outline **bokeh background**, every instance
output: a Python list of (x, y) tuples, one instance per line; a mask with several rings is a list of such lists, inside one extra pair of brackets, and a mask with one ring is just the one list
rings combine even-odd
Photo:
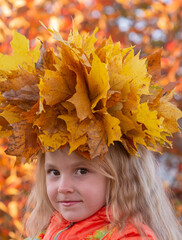
[[(53, 40), (48, 32), (38, 21), (42, 21), (47, 27), (52, 28), (60, 32), (63, 38), (66, 39), (71, 28), (73, 19), (76, 27), (82, 32), (92, 32), (97, 25), (99, 29), (97, 36), (99, 39), (111, 36), (114, 42), (120, 41), (122, 47), (128, 47), (132, 45), (136, 45), (135, 52), (141, 51), (141, 58), (162, 48), (161, 71), (161, 77), (159, 81), (163, 85), (171, 84), (176, 86), (176, 90), (173, 101), (182, 111), (182, 1), (174, 0), (87, 0), (0, 0), (0, 52), (7, 54), (11, 54), (10, 42), (12, 38), (14, 29), (23, 34), (30, 40), (30, 48), (34, 47), (39, 40), (47, 41), (50, 46), (53, 44)], [(0, 139), (0, 239), (4, 240), (15, 239), (19, 239), (22, 232), (22, 219), (27, 196), (34, 181), (35, 164), (19, 164), (15, 165), (15, 158), (5, 155), (4, 151), (7, 147), (8, 142), (7, 139)], [(182, 224), (182, 133), (174, 135), (174, 147), (172, 150), (168, 149), (161, 149), (162, 155), (157, 154), (158, 166), (158, 171), (163, 181), (166, 191), (169, 196), (171, 201), (175, 208), (176, 213)]]

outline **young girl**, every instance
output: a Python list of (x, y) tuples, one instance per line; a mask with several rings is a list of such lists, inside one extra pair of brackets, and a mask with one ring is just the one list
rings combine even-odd
[(111, 39), (105, 40), (95, 47), (95, 32), (91, 36), (79, 34), (75, 27), (69, 36), (68, 41), (64, 41), (57, 32), (50, 30), (58, 41), (57, 54), (41, 45), (41, 52), (38, 47), (31, 51), (27, 50), (27, 40), (22, 36), (16, 33), (12, 45), (15, 49), (12, 57), (0, 55), (1, 64), (0, 73), (2, 77), (0, 84), (1, 93), (0, 134), (9, 137), (9, 146), (6, 153), (17, 156), (18, 160), (31, 160), (38, 156), (37, 177), (35, 185), (28, 200), (27, 208), (26, 229), (29, 239), (60, 240), (118, 239), (139, 240), (146, 239), (153, 240), (181, 240), (181, 229), (174, 215), (155, 170), (156, 166), (155, 160), (150, 150), (159, 151), (158, 145), (172, 145), (167, 137), (180, 130), (176, 120), (182, 117), (182, 112), (169, 102), (173, 95), (172, 91), (166, 90), (155, 83), (159, 69), (158, 60), (161, 54), (157, 53), (145, 59), (139, 59), (139, 55), (134, 55), (133, 47), (121, 50), (119, 43), (113, 44)]
[(37, 174), (37, 180), (28, 202), (28, 207), (35, 206), (27, 222), (27, 230), (33, 237), (46, 228), (46, 231), (38, 235), (35, 239), (71, 239), (109, 239), (113, 240), (122, 239), (134, 240), (147, 239), (153, 240), (158, 239), (162, 240), (167, 239), (176, 240), (181, 238), (180, 228), (164, 192), (162, 185), (156, 174), (156, 164), (154, 158), (150, 152), (143, 148), (139, 150), (142, 157), (138, 157), (130, 156), (119, 142), (116, 142), (114, 146), (111, 146), (103, 161), (98, 164), (98, 159), (88, 160), (74, 152), (68, 155), (69, 148), (67, 148), (42, 155), (38, 165)]

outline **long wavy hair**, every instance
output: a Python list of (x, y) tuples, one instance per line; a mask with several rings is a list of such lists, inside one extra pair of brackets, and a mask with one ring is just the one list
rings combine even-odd
[[(181, 227), (176, 218), (172, 208), (166, 195), (162, 184), (156, 173), (156, 161), (152, 153), (140, 146), (139, 153), (140, 157), (132, 156), (127, 153), (121, 143), (117, 142), (115, 144), (109, 147), (109, 151), (106, 155), (104, 159), (100, 164), (100, 170), (108, 179), (106, 199), (107, 212), (111, 213), (112, 218), (111, 220), (112, 224), (118, 227), (118, 229), (122, 229), (128, 220), (138, 228), (142, 235), (143, 231), (140, 227), (142, 223), (146, 224), (154, 233), (159, 240), (179, 240), (181, 237), (182, 231)], [(48, 198), (46, 190), (45, 172), (44, 168), (45, 156), (42, 154), (38, 161), (37, 170), (37, 179), (29, 197), (27, 204), (27, 210), (25, 227), (27, 232), (31, 237), (35, 237), (39, 232), (48, 227), (51, 216), (54, 210)]]

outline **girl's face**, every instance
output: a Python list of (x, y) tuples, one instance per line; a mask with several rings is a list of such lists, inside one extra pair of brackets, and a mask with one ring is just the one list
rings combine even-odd
[(50, 201), (52, 205), (67, 221), (74, 222), (80, 221), (85, 219), (97, 212), (101, 208), (105, 205), (106, 197), (106, 177), (99, 172), (99, 166), (97, 162), (86, 160), (81, 156), (74, 152), (68, 155), (69, 148), (65, 148), (64, 150), (58, 150), (54, 152), (50, 152), (46, 153), (45, 158), (46, 185), (47, 189), (47, 193)]

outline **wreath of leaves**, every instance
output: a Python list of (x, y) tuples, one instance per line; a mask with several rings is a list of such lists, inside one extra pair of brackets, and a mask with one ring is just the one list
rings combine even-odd
[(9, 137), (9, 146), (5, 153), (16, 156), (20, 160), (26, 161), (35, 158), (39, 151), (54, 151), (69, 144), (70, 153), (75, 150), (88, 158), (103, 157), (108, 150), (108, 146), (119, 140), (130, 154), (137, 154), (138, 145), (143, 144), (147, 149), (158, 151), (158, 145), (165, 145), (171, 147), (171, 142), (167, 137), (180, 130), (177, 121), (182, 116), (182, 112), (170, 102), (173, 96), (174, 90), (167, 90), (157, 85), (157, 80), (160, 76), (160, 66), (161, 50), (145, 58), (139, 59), (139, 53), (135, 55), (133, 47), (121, 49), (119, 42), (114, 44), (110, 38), (98, 43), (96, 37), (97, 28), (92, 35), (80, 35), (77, 29), (73, 26), (67, 41), (63, 40), (60, 34), (53, 30), (48, 29), (57, 41), (56, 51), (48, 49), (41, 42), (34, 50), (29, 50), (29, 41), (22, 35), (16, 32), (11, 43), (13, 50), (12, 56), (0, 54), (0, 137)]

